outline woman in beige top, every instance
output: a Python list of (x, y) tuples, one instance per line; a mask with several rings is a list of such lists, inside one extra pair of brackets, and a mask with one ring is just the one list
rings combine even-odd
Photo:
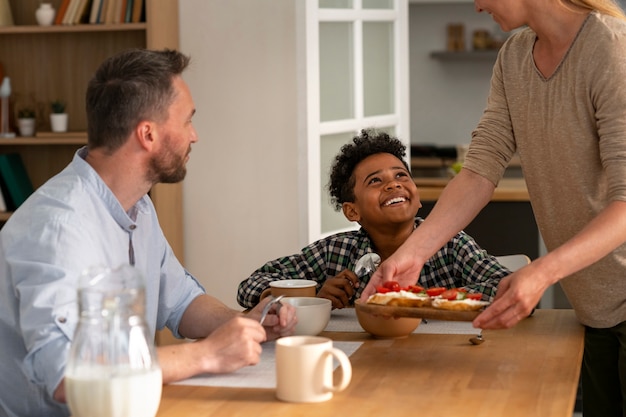
[(622, 416), (626, 411), (626, 318), (626, 135), (626, 16), (613, 0), (475, 0), (477, 12), (487, 11), (505, 32), (528, 25), (510, 37), (502, 48), (494, 67), (487, 107), (476, 129), (462, 170), (447, 186), (431, 214), (396, 253), (382, 264), (360, 298), (366, 299), (382, 281), (393, 279), (404, 285), (412, 284), (427, 259), (453, 235), (468, 224), (488, 202), (510, 159), (517, 152), (520, 158), (534, 213), (549, 253), (501, 281), (496, 299), (474, 322), (475, 327), (486, 329), (509, 328), (528, 315), (550, 285), (560, 282), (579, 319), (586, 327), (583, 369), (583, 407), (585, 416)]

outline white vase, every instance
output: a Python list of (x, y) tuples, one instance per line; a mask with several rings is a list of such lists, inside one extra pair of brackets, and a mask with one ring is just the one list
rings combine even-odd
[(35, 13), (36, 19), (39, 25), (44, 26), (50, 26), (54, 22), (55, 14), (55, 10), (50, 3), (42, 3), (36, 11)]
[(35, 119), (33, 118), (19, 118), (17, 122), (18, 122), (18, 127), (20, 135), (26, 137), (30, 137), (34, 136), (35, 130)]
[(52, 132), (67, 132), (68, 126), (68, 113), (54, 113), (50, 114), (50, 118), (51, 128)]

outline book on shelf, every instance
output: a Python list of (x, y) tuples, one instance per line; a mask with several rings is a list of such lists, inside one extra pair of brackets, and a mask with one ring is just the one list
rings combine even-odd
[(78, 7), (77, 11), (74, 17), (73, 24), (89, 23), (90, 10), (91, 4), (91, 0), (82, 0)]
[(57, 25), (61, 25), (66, 12), (71, 1), (72, 0), (62, 0), (62, 2), (59, 7), (56, 15), (55, 18), (54, 24)]
[(111, 0), (101, 0), (101, 5), (100, 10), (98, 16), (97, 23), (101, 24), (105, 23), (105, 17)]
[(76, 4), (77, 0), (70, 0), (70, 1), (63, 15), (61, 23), (63, 25), (67, 25), (72, 14), (72, 10), (76, 7)]
[(110, 20), (108, 23), (110, 23), (114, 24), (119, 23), (119, 18), (121, 11), (122, 4), (123, 0), (114, 0), (113, 5), (114, 3), (114, 7), (111, 13)]
[(132, 17), (131, 18), (132, 23), (137, 23), (141, 21), (142, 21), (144, 13), (144, 0), (134, 0), (133, 3)]
[(117, 4), (117, 8), (115, 12), (114, 21), (114, 23), (123, 23), (124, 21), (125, 12), (127, 0), (120, 0)]
[(120, 11), (118, 6), (121, 0), (108, 0), (108, 6), (106, 11), (106, 15), (104, 17), (104, 23), (106, 24), (110, 24), (115, 23), (115, 20), (116, 10)]
[(8, 153), (6, 154), (0, 154), (0, 185), (6, 205), (7, 209), (12, 211), (16, 209), (35, 191), (28, 175), (20, 154), (16, 153)]
[(127, 0), (126, 3), (126, 7), (124, 13), (124, 18), (123, 16), (122, 22), (126, 23), (130, 23), (132, 19), (133, 0)]
[(93, 0), (92, 3), (89, 20), (89, 23), (94, 24), (99, 23), (99, 18), (102, 8), (102, 0)]
[(73, 21), (77, 9), (81, 0), (71, 0), (66, 11), (66, 12), (63, 17), (62, 24), (67, 25), (71, 25)]

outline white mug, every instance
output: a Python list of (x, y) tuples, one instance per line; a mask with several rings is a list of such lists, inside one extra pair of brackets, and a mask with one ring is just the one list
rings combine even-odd
[[(351, 365), (347, 355), (342, 351), (332, 346), (332, 340), (324, 337), (308, 336), (291, 336), (281, 338), (276, 341), (276, 372), (277, 388), (276, 395), (279, 400), (290, 402), (322, 402), (332, 398), (333, 393), (343, 391), (348, 385), (351, 379), (352, 371)], [(338, 385), (333, 385), (333, 357), (337, 359), (342, 370), (342, 377)]]

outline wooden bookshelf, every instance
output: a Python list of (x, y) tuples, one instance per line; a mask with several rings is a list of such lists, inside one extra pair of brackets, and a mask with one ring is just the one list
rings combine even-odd
[[(76, 150), (87, 143), (85, 107), (85, 93), (88, 81), (102, 61), (113, 54), (127, 48), (142, 47), (153, 49), (179, 48), (178, 13), (178, 0), (145, 0), (145, 22), (139, 23), (59, 25), (42, 27), (36, 24), (35, 11), (39, 5), (39, 0), (10, 0), (15, 25), (10, 27), (0, 27), (0, 61), (3, 65), (5, 74), (11, 78), (13, 95), (12, 105), (13, 111), (19, 104), (19, 100), (28, 100), (34, 98), (38, 114), (38, 134), (34, 137), (18, 137), (10, 139), (0, 139), (0, 153), (16, 152), (20, 153), (34, 187), (40, 186), (49, 178), (63, 169), (71, 160)], [(179, 260), (183, 263), (182, 184), (158, 184), (152, 189), (150, 194), (156, 208), (163, 231)], [(69, 118), (69, 134), (51, 134), (48, 119), (48, 103), (57, 98), (66, 101)], [(166, 344), (176, 342), (169, 331), (162, 331), (157, 334), (157, 344)], [(0, 211), (0, 223), (7, 221), (12, 213)], [(50, 0), (54, 8), (58, 11), (61, 0)]]
[[(16, 152), (21, 154), (34, 187), (38, 187), (68, 164), (78, 148), (86, 144), (85, 94), (87, 83), (100, 63), (108, 57), (124, 49), (136, 47), (144, 47), (152, 49), (179, 48), (178, 23), (178, 0), (145, 0), (145, 22), (135, 23), (38, 26), (35, 19), (35, 11), (39, 5), (40, 0), (9, 0), (15, 26), (0, 27), (0, 61), (4, 68), (5, 75), (11, 78), (12, 90), (12, 112), (18, 107), (21, 101), (35, 100), (39, 133), (49, 131), (49, 103), (58, 97), (66, 102), (70, 133), (27, 138), (0, 139), (0, 153)], [(163, 185), (159, 184), (152, 189), (151, 195), (157, 210), (163, 230), (177, 256), (183, 263), (182, 196), (182, 184)], [(49, 0), (58, 12), (61, 0)], [(6, 221), (11, 213), (0, 213), (0, 222)]]

